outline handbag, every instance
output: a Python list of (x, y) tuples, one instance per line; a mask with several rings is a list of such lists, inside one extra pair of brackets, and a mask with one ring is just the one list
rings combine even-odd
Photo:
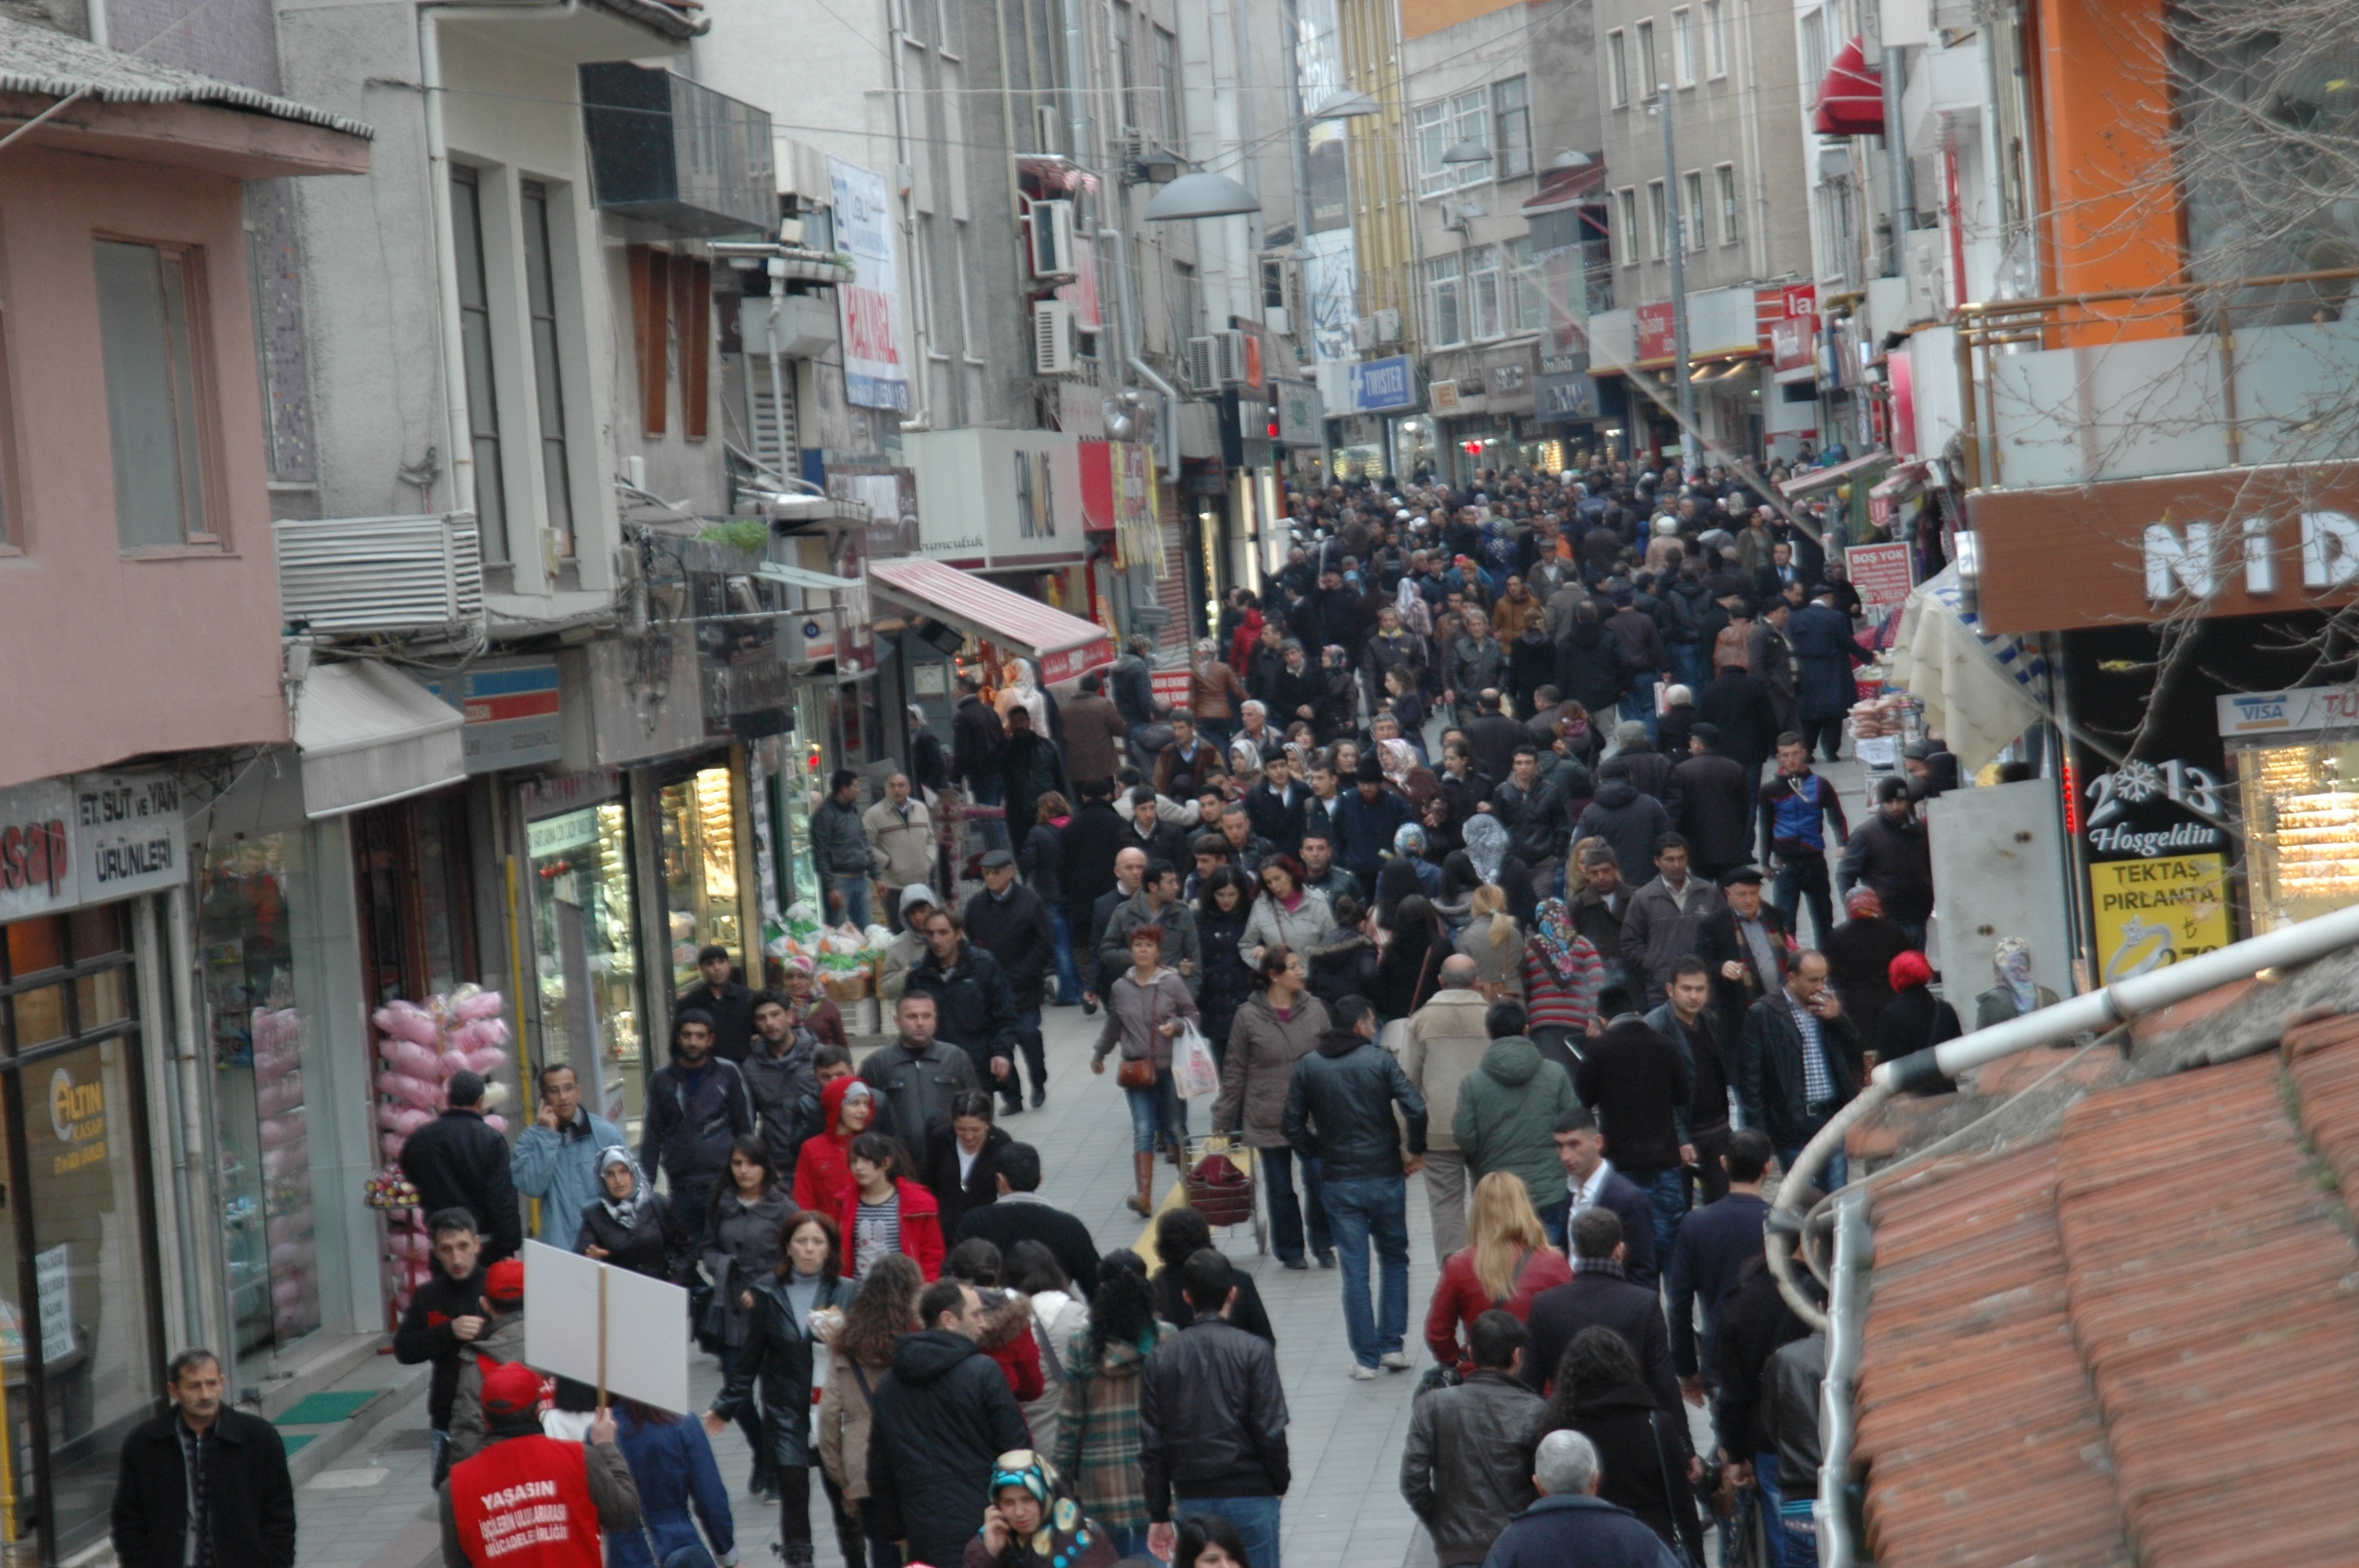
[(1158, 1079), (1158, 1071), (1152, 1055), (1152, 1044), (1158, 1022), (1155, 1007), (1160, 989), (1159, 984), (1150, 995), (1150, 1015), (1148, 1028), (1148, 1054), (1138, 1058), (1124, 1058), (1117, 1071), (1116, 1079), (1118, 1086), (1126, 1090), (1144, 1090), (1156, 1088)]
[(1668, 1444), (1663, 1425), (1666, 1413), (1658, 1410), (1649, 1413), (1650, 1426), (1655, 1441), (1666, 1503), (1672, 1514), (1675, 1534), (1679, 1535), (1680, 1557), (1688, 1568), (1705, 1568), (1700, 1526), (1696, 1518), (1692, 1493), (1685, 1476), (1678, 1472), (1671, 1456), (1674, 1450)]

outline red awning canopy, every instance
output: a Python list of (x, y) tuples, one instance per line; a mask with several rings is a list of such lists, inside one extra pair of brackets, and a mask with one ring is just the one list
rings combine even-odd
[(1113, 640), (1103, 627), (934, 560), (903, 558), (871, 562), (867, 570), (875, 587), (885, 595), (1006, 651), (1034, 658), (1042, 685), (1061, 684), (1115, 660)]
[(1520, 211), (1527, 215), (1539, 215), (1560, 211), (1603, 191), (1607, 172), (1602, 155), (1594, 155), (1586, 165), (1567, 168), (1551, 168), (1544, 171), (1538, 193), (1521, 205)]
[(1826, 135), (1883, 135), (1885, 131), (1884, 92), (1880, 73), (1865, 65), (1863, 38), (1855, 36), (1839, 50), (1820, 87), (1813, 117), (1814, 132)]

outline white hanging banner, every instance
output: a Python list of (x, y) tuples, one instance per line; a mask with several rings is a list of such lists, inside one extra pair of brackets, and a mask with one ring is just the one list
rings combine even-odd
[(852, 256), (856, 273), (853, 280), (839, 286), (844, 378), (849, 403), (864, 407), (906, 411), (911, 406), (908, 375), (901, 347), (897, 276), (890, 190), (882, 175), (831, 157), (834, 234), (838, 248)]

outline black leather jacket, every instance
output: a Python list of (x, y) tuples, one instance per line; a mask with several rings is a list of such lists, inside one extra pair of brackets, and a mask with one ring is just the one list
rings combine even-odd
[(1291, 1481), (1286, 1431), (1289, 1417), (1271, 1344), (1218, 1317), (1203, 1317), (1164, 1344), (1145, 1362), (1140, 1381), (1138, 1425), (1147, 1507), (1152, 1522), (1169, 1522), (1174, 1492), (1191, 1497), (1284, 1497)]
[[(754, 1304), (746, 1336), (723, 1389), (712, 1404), (712, 1412), (734, 1421), (749, 1399), (756, 1399), (764, 1433), (774, 1464), (795, 1468), (814, 1463), (809, 1436), (814, 1347), (804, 1315), (796, 1312), (788, 1297), (786, 1281), (773, 1276), (753, 1283)], [(813, 1308), (848, 1308), (855, 1291), (850, 1281), (836, 1280), (819, 1286)]]
[(1546, 1403), (1509, 1373), (1477, 1369), (1459, 1387), (1439, 1390), (1417, 1399), (1400, 1465), (1401, 1493), (1433, 1537), (1437, 1560), (1445, 1564), (1480, 1562), (1510, 1520), (1537, 1499), (1530, 1475), (1536, 1445), (1550, 1428)]
[(1390, 1053), (1353, 1032), (1335, 1031), (1297, 1063), (1283, 1122), (1288, 1144), (1302, 1156), (1320, 1160), (1323, 1181), (1400, 1178), (1404, 1173), (1400, 1137), (1391, 1108), (1397, 1100), (1407, 1119), (1409, 1154), (1425, 1152), (1428, 1112), (1424, 1099)]

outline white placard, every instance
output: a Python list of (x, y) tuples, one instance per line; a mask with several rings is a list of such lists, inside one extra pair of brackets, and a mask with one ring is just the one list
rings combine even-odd
[(522, 1254), (526, 1268), (526, 1362), (536, 1369), (596, 1386), (599, 1375), (599, 1276), (606, 1275), (605, 1385), (612, 1395), (636, 1399), (661, 1410), (684, 1414), (690, 1412), (688, 1293), (683, 1288), (527, 1239)]

